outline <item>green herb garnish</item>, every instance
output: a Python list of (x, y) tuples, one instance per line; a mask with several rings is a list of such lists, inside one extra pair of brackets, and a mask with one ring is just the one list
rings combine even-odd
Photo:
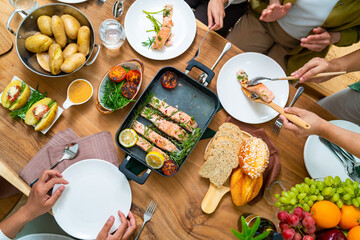
[(150, 48), (155, 40), (155, 37), (150, 38), (149, 36), (147, 41), (142, 42), (142, 46), (146, 46), (144, 47), (148, 46), (148, 48)]
[(44, 92), (42, 95), (37, 89), (39, 88), (36, 88), (36, 90), (32, 90), (31, 96), (30, 97), (28, 101), (24, 106), (9, 113), (12, 118), (16, 118), (18, 117), (24, 120), (26, 112), (30, 109), (33, 104), (39, 101), (47, 96), (47, 92)]
[(129, 103), (135, 101), (124, 97), (121, 92), (121, 88), (125, 82), (125, 81), (120, 82), (122, 83), (116, 83), (109, 79), (108, 79), (105, 85), (105, 87), (103, 91), (103, 96), (101, 100), (102, 104), (107, 108), (112, 109), (113, 111), (123, 107), (127, 105)]
[(154, 27), (155, 28), (151, 29), (157, 33), (159, 32), (162, 26), (162, 23), (160, 22), (155, 18), (151, 15), (149, 14), (156, 14), (164, 11), (162, 10), (158, 12), (148, 12), (144, 10), (142, 11), (147, 15), (146, 17), (153, 23)]

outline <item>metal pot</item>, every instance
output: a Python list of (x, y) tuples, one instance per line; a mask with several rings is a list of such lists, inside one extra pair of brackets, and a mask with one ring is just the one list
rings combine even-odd
[[(75, 72), (81, 68), (85, 65), (87, 66), (93, 64), (97, 57), (100, 51), (100, 46), (95, 43), (95, 33), (92, 25), (90, 21), (85, 14), (78, 9), (69, 5), (58, 3), (41, 6), (29, 14), (19, 9), (14, 11), (10, 16), (7, 22), (7, 28), (10, 32), (16, 36), (15, 40), (15, 44), (18, 55), (21, 60), (26, 67), (35, 73), (47, 77), (62, 77), (66, 76)], [(85, 62), (81, 67), (70, 73), (66, 73), (62, 72), (57, 75), (52, 75), (51, 73), (47, 72), (41, 68), (36, 59), (36, 54), (28, 51), (25, 47), (25, 39), (39, 31), (37, 24), (37, 20), (39, 16), (44, 15), (52, 16), (56, 15), (60, 16), (64, 14), (69, 14), (75, 17), (80, 23), (82, 25), (88, 26), (90, 29), (90, 50)], [(17, 13), (22, 14), (26, 16), (20, 24), (16, 32), (10, 28), (10, 24), (13, 18)], [(92, 54), (95, 47), (97, 48), (97, 50), (94, 57), (91, 59)]]

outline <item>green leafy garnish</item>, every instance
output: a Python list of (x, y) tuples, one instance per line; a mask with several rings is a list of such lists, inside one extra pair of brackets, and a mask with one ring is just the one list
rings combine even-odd
[(22, 119), (26, 118), (25, 117), (26, 112), (30, 109), (33, 104), (39, 101), (47, 96), (47, 92), (44, 92), (44, 94), (41, 94), (37, 89), (39, 88), (36, 88), (36, 90), (32, 90), (31, 96), (30, 97), (28, 101), (24, 106), (9, 113), (12, 118), (16, 118), (18, 117)]
[(116, 83), (109, 79), (108, 79), (105, 85), (104, 91), (103, 92), (103, 96), (101, 100), (102, 104), (107, 108), (112, 109), (113, 111), (123, 107), (127, 105), (129, 103), (135, 101), (124, 97), (121, 92), (121, 88), (125, 82), (125, 81), (120, 82), (122, 83)]
[(261, 240), (266, 238), (270, 233), (268, 230), (254, 237), (254, 236), (260, 225), (260, 217), (258, 217), (252, 227), (249, 227), (245, 220), (245, 219), (242, 215), (241, 217), (242, 229), (242, 233), (235, 231), (237, 230), (231, 229), (231, 230), (235, 237), (236, 237), (241, 240)]
[[(147, 12), (143, 10), (143, 12), (147, 15), (146, 17), (153, 23), (154, 27), (153, 31), (154, 30), (157, 34), (159, 32), (162, 26), (162, 23), (160, 22), (155, 18), (151, 15), (149, 14), (155, 14), (159, 12), (154, 13), (148, 12)], [(164, 10), (159, 11), (161, 12)]]
[(157, 14), (161, 13), (166, 9), (162, 9), (162, 10), (155, 12), (149, 12), (144, 10), (142, 11), (146, 14)]
[(148, 39), (149, 40), (142, 42), (142, 46), (146, 46), (144, 47), (148, 46), (149, 49), (152, 45), (155, 39), (155, 37), (150, 38), (149, 36)]

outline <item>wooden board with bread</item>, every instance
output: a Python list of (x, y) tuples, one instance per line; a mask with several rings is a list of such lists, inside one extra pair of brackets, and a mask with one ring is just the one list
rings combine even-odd
[[(257, 196), (263, 184), (263, 177), (262, 175), (269, 163), (269, 150), (267, 145), (262, 139), (254, 137), (248, 133), (243, 131), (234, 124), (227, 122), (221, 125), (218, 131), (206, 147), (204, 155), (205, 162), (199, 171), (199, 175), (210, 180), (210, 186), (202, 202), (201, 207), (205, 213), (210, 214), (215, 210), (221, 199), (227, 192), (231, 192), (233, 203), (237, 206), (241, 206), (249, 202)], [(228, 180), (230, 177), (230, 185)]]

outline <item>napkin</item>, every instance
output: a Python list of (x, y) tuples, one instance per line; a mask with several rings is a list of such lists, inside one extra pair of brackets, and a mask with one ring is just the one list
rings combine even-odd
[(251, 201), (248, 204), (252, 205), (259, 201), (263, 196), (265, 190), (267, 186), (268, 186), (277, 179), (280, 173), (281, 167), (280, 159), (279, 155), (279, 151), (274, 144), (270, 139), (262, 128), (258, 129), (252, 125), (241, 122), (229, 116), (226, 120), (226, 122), (230, 122), (238, 126), (241, 130), (249, 133), (255, 137), (261, 138), (268, 146), (270, 154), (269, 160), (269, 164), (268, 166), (263, 174), (263, 184), (261, 189), (256, 197)]
[(64, 147), (68, 144), (76, 142), (79, 144), (79, 150), (77, 156), (71, 160), (64, 160), (54, 169), (63, 172), (68, 167), (77, 162), (87, 159), (101, 159), (109, 162), (117, 166), (119, 165), (116, 151), (111, 134), (108, 132), (102, 132), (81, 138), (80, 138), (70, 129), (66, 129), (65, 131), (61, 131), (56, 134), (34, 157), (24, 168), (19, 174), (22, 179), (29, 184), (40, 176), (43, 171), (52, 167), (62, 156)]

